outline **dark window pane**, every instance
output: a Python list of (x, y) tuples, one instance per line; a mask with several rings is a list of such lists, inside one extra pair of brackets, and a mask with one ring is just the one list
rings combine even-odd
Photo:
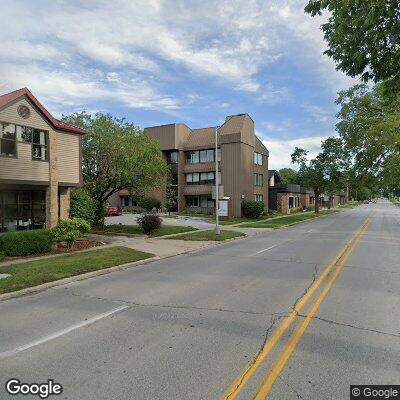
[(17, 192), (11, 191), (7, 191), (3, 193), (3, 196), (4, 204), (16, 204), (17, 202)]
[(33, 131), (33, 143), (36, 144), (47, 145), (47, 133), (46, 131), (42, 131), (35, 129)]
[(17, 204), (5, 204), (4, 207), (4, 214), (5, 218), (12, 218), (12, 219), (17, 217)]
[(33, 191), (32, 194), (33, 203), (45, 203), (45, 191)]
[(13, 140), (0, 139), (0, 155), (3, 156), (7, 156), (12, 157), (16, 156), (16, 142)]

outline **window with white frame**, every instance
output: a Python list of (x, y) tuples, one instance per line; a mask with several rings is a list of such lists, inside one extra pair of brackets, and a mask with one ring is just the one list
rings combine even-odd
[(263, 174), (254, 173), (254, 186), (263, 186)]
[(255, 152), (254, 153), (254, 164), (259, 165), (263, 165), (263, 155), (261, 153)]
[(261, 194), (254, 194), (254, 201), (261, 202), (263, 202), (263, 195)]

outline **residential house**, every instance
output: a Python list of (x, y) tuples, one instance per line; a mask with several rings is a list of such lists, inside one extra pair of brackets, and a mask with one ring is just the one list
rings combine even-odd
[(50, 228), (56, 225), (59, 219), (69, 218), (70, 188), (81, 186), (82, 182), (82, 138), (86, 131), (82, 129), (55, 118), (50, 113), (34, 96), (27, 88), (23, 88), (0, 96), (0, 231), (10, 231), (43, 228)]

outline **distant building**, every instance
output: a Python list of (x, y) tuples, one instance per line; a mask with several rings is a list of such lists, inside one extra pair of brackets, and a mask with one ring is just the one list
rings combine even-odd
[(275, 186), (276, 185), (280, 183), (281, 183), (281, 178), (278, 171), (276, 170), (268, 170), (269, 187)]
[[(212, 195), (213, 188), (215, 184), (215, 157), (219, 163), (219, 180), (224, 196), (230, 197), (233, 216), (241, 217), (242, 211), (241, 205), (243, 200), (252, 200), (263, 201), (265, 205), (265, 210), (268, 210), (268, 162), (269, 152), (256, 135), (252, 118), (247, 114), (241, 114), (226, 117), (225, 121), (219, 128), (218, 151), (215, 155), (215, 127), (192, 129), (182, 123), (150, 127), (144, 130), (159, 142), (164, 158), (171, 168), (172, 184), (176, 191), (177, 204), (175, 209), (180, 212), (184, 210), (211, 213), (215, 213), (215, 201)], [(110, 204), (124, 207), (131, 207), (135, 205), (127, 191), (121, 191), (110, 199)], [(165, 206), (166, 190), (153, 190), (152, 195), (158, 198)]]
[(271, 210), (277, 211), (286, 214), (288, 214), (306, 209), (311, 205), (315, 205), (315, 197), (312, 191), (306, 189), (296, 184), (277, 184), (277, 185), (269, 187), (269, 206)]

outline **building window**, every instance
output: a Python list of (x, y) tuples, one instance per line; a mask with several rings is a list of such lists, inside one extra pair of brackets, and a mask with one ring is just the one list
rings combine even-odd
[(169, 163), (172, 164), (177, 164), (178, 162), (178, 151), (172, 151), (171, 153), (170, 151), (169, 159)]
[(197, 195), (193, 195), (191, 196), (186, 196), (186, 206), (189, 207), (213, 208), (215, 208), (215, 201), (208, 195), (201, 195), (195, 196)]
[(45, 227), (46, 215), (46, 198), (45, 191), (2, 191), (0, 194), (0, 231), (5, 232), (21, 230), (41, 229)]
[(293, 208), (294, 206), (294, 199), (291, 195), (289, 198), (289, 208)]
[[(188, 185), (197, 184), (215, 184), (215, 172), (213, 171), (211, 172), (199, 172), (187, 173), (186, 176), (186, 182)], [(219, 183), (221, 182), (221, 177), (220, 172), (218, 173)]]
[(260, 153), (254, 152), (254, 164), (259, 165), (263, 165), (263, 155)]
[(47, 157), (48, 141), (48, 132), (35, 129), (33, 130), (32, 139), (32, 158), (35, 160), (40, 160), (45, 161), (49, 158)]
[(214, 155), (215, 157), (215, 150), (213, 149), (204, 149), (206, 150), (202, 150), (190, 151), (186, 152), (186, 157), (187, 163), (192, 164), (201, 163), (214, 162), (215, 160)]
[(263, 201), (263, 195), (261, 194), (255, 194), (254, 197), (254, 201), (261, 202)]
[(28, 143), (32, 145), (32, 159), (46, 161), (48, 160), (48, 131), (45, 131), (24, 126), (4, 123), (0, 123), (0, 155), (16, 157), (17, 155), (17, 142)]
[(254, 186), (263, 186), (263, 174), (254, 173)]
[(221, 159), (221, 148), (218, 148), (217, 151), (217, 161), (219, 161), (220, 163)]
[(186, 196), (186, 206), (189, 207), (199, 207), (199, 196)]
[(11, 124), (2, 123), (0, 126), (0, 156), (11, 157), (17, 157), (16, 134), (15, 129), (15, 125)]

